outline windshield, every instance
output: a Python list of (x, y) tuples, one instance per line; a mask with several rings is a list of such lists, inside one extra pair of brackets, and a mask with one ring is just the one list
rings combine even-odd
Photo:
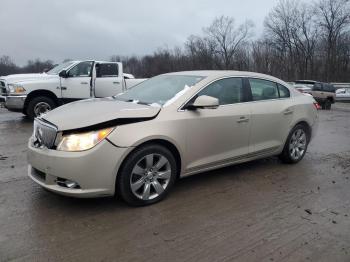
[(162, 106), (167, 102), (175, 98), (181, 94), (186, 91), (186, 89), (194, 85), (200, 81), (205, 78), (203, 76), (177, 75), (161, 75), (152, 78), (137, 85), (123, 93), (119, 95), (115, 96), (116, 99), (124, 101), (137, 102), (141, 104), (156, 104)]
[(68, 61), (70, 62), (66, 62), (58, 65), (46, 73), (48, 74), (57, 75), (59, 73), (64, 69), (70, 66), (76, 62), (73, 61)]

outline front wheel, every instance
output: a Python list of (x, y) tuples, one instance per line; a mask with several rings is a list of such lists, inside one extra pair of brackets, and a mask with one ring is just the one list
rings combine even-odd
[(283, 150), (279, 157), (280, 158), (282, 162), (292, 164), (296, 163), (303, 159), (307, 149), (309, 141), (309, 135), (307, 129), (304, 125), (300, 124), (297, 124), (291, 131), (288, 137)]
[(28, 117), (33, 120), (35, 117), (39, 117), (40, 115), (44, 114), (53, 109), (56, 107), (54, 100), (49, 97), (43, 96), (38, 96), (40, 97), (35, 97), (30, 100), (27, 107), (26, 112)]
[(142, 206), (155, 203), (163, 199), (167, 194), (169, 192), (175, 181), (177, 172), (177, 167), (175, 159), (172, 153), (166, 148), (160, 145), (154, 144), (149, 144), (151, 145), (142, 146), (131, 153), (124, 162), (118, 175), (116, 187), (117, 194), (121, 196), (124, 201), (133, 206)]

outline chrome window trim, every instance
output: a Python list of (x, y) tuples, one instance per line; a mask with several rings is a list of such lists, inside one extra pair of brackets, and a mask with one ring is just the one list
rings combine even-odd
[[(286, 98), (281, 98), (267, 99), (262, 100), (250, 101), (248, 102), (252, 102), (269, 101), (285, 99), (290, 99), (292, 97), (292, 93), (290, 89), (286, 86), (271, 80), (265, 78), (253, 77), (247, 77), (249, 82), (249, 78), (254, 79), (268, 81), (273, 83), (276, 84), (276, 87), (279, 94), (278, 84), (279, 84), (284, 87), (288, 89), (289, 90), (289, 94), (290, 96)], [(280, 94), (279, 95), (280, 97)]]
[[(289, 90), (290, 94), (291, 95), (287, 98), (281, 98), (271, 99), (251, 101), (240, 102), (231, 104), (220, 105), (217, 107), (229, 106), (246, 103), (252, 103), (268, 101), (283, 100), (287, 100), (292, 98), (292, 93), (290, 89), (286, 86), (274, 81), (272, 81), (269, 79), (261, 77), (242, 76), (236, 75), (238, 76), (227, 76), (215, 79), (210, 82), (199, 90), (192, 96), (183, 103), (177, 110), (177, 112), (184, 112), (189, 110), (182, 108), (194, 97), (205, 88), (209, 86), (211, 84), (217, 81), (219, 81), (223, 79), (232, 78), (246, 78), (249, 82), (249, 78), (261, 80), (269, 81), (276, 84), (277, 85), (279, 84), (283, 86)], [(278, 85), (276, 88), (278, 89)]]

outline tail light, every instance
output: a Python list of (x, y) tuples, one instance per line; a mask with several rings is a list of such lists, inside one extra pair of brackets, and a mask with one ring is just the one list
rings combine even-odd
[(319, 110), (321, 109), (321, 106), (316, 102), (313, 103), (316, 109)]

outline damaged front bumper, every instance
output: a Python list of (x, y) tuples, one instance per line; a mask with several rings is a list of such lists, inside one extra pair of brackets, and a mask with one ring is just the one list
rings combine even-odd
[[(82, 198), (112, 196), (115, 192), (115, 183), (118, 170), (122, 160), (129, 149), (125, 148), (116, 147), (106, 140), (103, 141), (93, 148), (89, 150), (78, 152), (67, 152), (43, 148), (35, 148), (31, 138), (28, 144), (28, 175), (36, 183), (50, 191), (63, 195)], [(69, 182), (73, 185), (71, 188)]]

